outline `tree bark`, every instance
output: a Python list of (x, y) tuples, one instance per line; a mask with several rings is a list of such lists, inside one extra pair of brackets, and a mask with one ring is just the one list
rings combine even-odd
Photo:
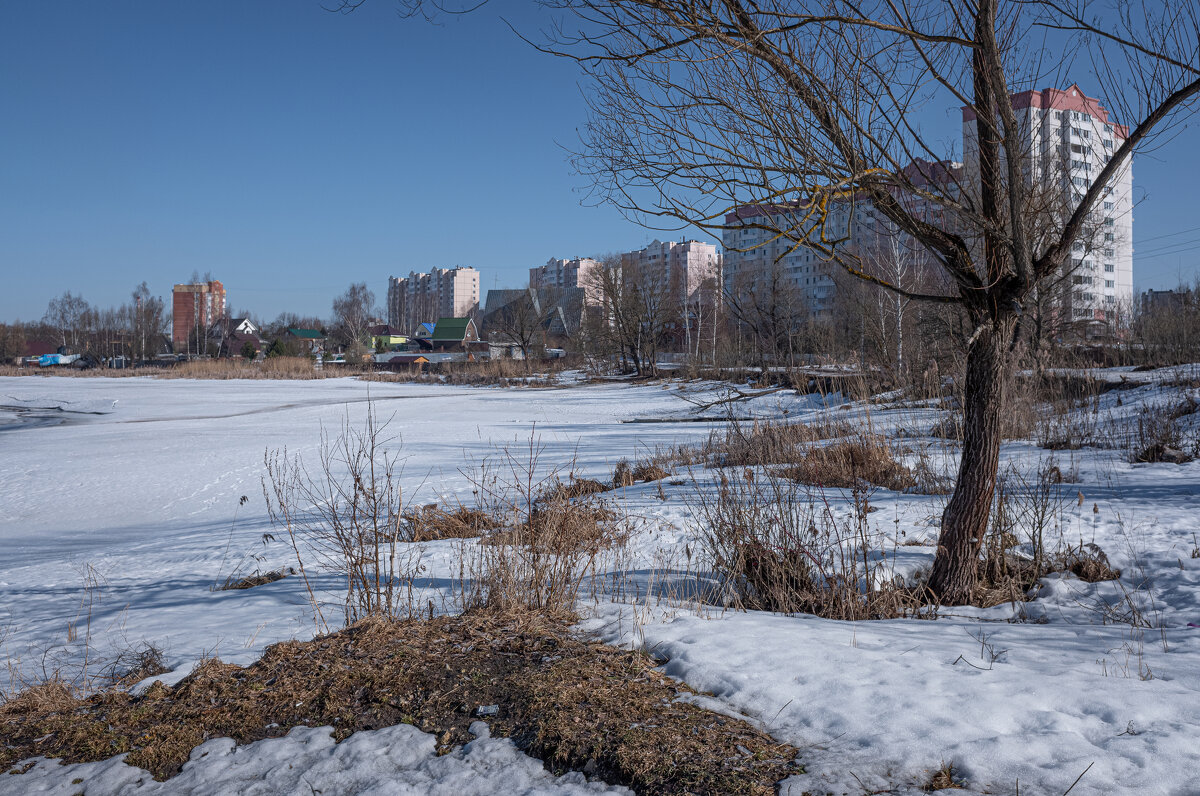
[(963, 451), (954, 492), (943, 514), (937, 554), (930, 577), (929, 588), (942, 604), (956, 605), (968, 603), (976, 584), (978, 555), (987, 526), (996, 484), (1001, 440), (1001, 414), (1003, 410), (1005, 374), (1009, 357), (1008, 345), (1015, 319), (1009, 316), (996, 321), (985, 321), (968, 348), (963, 413)]

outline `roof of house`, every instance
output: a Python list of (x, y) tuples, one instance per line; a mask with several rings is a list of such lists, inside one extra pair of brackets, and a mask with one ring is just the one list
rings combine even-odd
[(378, 358), (378, 361), (391, 363), (408, 364), (424, 364), (430, 361), (426, 356), (420, 354), (408, 353), (403, 353), (399, 354), (393, 354), (384, 358)]
[(447, 317), (439, 318), (433, 332), (432, 339), (436, 341), (446, 340), (461, 341), (467, 336), (467, 329), (472, 323), (471, 318), (467, 317), (460, 318)]
[(435, 324), (426, 322), (422, 322), (418, 326), (414, 336), (428, 336), (432, 335), (435, 329)]
[(324, 335), (318, 329), (288, 328), (287, 333), (295, 337), (307, 339), (323, 339)]

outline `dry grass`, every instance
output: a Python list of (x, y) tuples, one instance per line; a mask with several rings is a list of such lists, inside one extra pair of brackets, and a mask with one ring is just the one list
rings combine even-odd
[(275, 582), (295, 573), (293, 569), (289, 567), (266, 572), (257, 572), (250, 575), (239, 577), (232, 575), (214, 590), (222, 591), (231, 590), (243, 590)]
[(882, 555), (878, 555), (881, 536), (869, 528), (867, 494), (856, 489), (853, 498), (853, 514), (840, 517), (820, 492), (771, 472), (760, 474), (749, 468), (722, 472), (716, 493), (698, 489), (694, 511), (706, 559), (725, 584), (725, 598), (736, 607), (785, 613), (803, 612), (838, 620), (886, 619), (919, 614), (923, 603), (920, 584), (908, 584), (897, 578)]
[(158, 375), (163, 378), (179, 378), (220, 380), (225, 379), (294, 379), (307, 380), (360, 374), (363, 370), (356, 368), (348, 370), (343, 366), (316, 369), (313, 360), (306, 357), (274, 357), (258, 362), (248, 362), (243, 359), (221, 359), (188, 361), (163, 370)]
[(830, 421), (820, 423), (777, 423), (769, 421), (755, 421), (750, 424), (731, 422), (724, 432), (714, 432), (702, 449), (703, 459), (712, 466), (758, 466), (798, 462), (812, 444), (824, 440), (855, 435), (857, 430), (844, 421)]
[(823, 487), (851, 489), (867, 483), (895, 491), (903, 491), (916, 486), (917, 481), (911, 470), (897, 461), (885, 439), (879, 436), (864, 435), (852, 440), (808, 448), (796, 463), (780, 470), (780, 475), (797, 482)]
[(943, 764), (940, 768), (933, 772), (928, 781), (921, 789), (927, 792), (931, 792), (949, 789), (965, 789), (965, 782), (950, 764)]
[(157, 683), (140, 696), (111, 692), (78, 701), (62, 691), (20, 697), (0, 707), (0, 728), (7, 742), (0, 749), (0, 771), (27, 757), (43, 755), (71, 762), (93, 761), (128, 752), (127, 763), (147, 768), (160, 780), (178, 773), (194, 747), (211, 737), (229, 736), (241, 743), (285, 735), (292, 727), (332, 725), (338, 741), (358, 732), (407, 722), (436, 735), (443, 751), (472, 739), (468, 729), (479, 706), (496, 705), (499, 711), (490, 721), (494, 735), (511, 737), (525, 751), (543, 759), (552, 770), (580, 769), (647, 794), (774, 794), (776, 782), (797, 771), (795, 749), (778, 743), (749, 724), (704, 710), (678, 698), (692, 692), (660, 673), (649, 656), (577, 639), (560, 625), (469, 615), (428, 621), (389, 622), (376, 617), (310, 642), (288, 642), (270, 647), (258, 662), (245, 669), (210, 659), (173, 688)]
[(410, 529), (410, 540), (414, 542), (426, 542), (447, 539), (474, 538), (501, 527), (496, 519), (483, 510), (461, 506), (452, 510), (441, 509), (435, 503), (404, 515)]
[(25, 687), (18, 693), (0, 704), (0, 720), (21, 716), (60, 712), (69, 710), (77, 704), (79, 695), (76, 689), (62, 680), (57, 678)]
[(613, 487), (592, 479), (571, 477), (564, 481), (554, 478), (549, 485), (542, 489), (538, 497), (538, 502), (547, 503), (557, 501), (571, 500), (590, 496), (610, 491)]
[(553, 360), (550, 364), (534, 361), (498, 359), (469, 362), (448, 362), (416, 368), (409, 366), (393, 371), (381, 369), (376, 371), (374, 377), (379, 380), (407, 383), (431, 383), (467, 386), (485, 386), (547, 388), (557, 386), (558, 362)]
[(642, 483), (664, 479), (672, 475), (670, 471), (659, 464), (657, 460), (640, 460), (632, 464), (625, 458), (618, 460), (614, 468), (612, 479), (612, 488), (617, 489), (631, 487), (638, 483)]

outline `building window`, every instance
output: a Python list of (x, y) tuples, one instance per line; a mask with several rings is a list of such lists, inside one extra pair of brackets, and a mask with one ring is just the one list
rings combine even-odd
[(1113, 202), (1105, 201), (1103, 204), (1103, 210), (1111, 210), (1114, 206)]
[(1114, 288), (1115, 286), (1115, 280), (1105, 280), (1104, 286), (1107, 288)]
[(1108, 242), (1114, 241), (1114, 234), (1112, 233), (1105, 233), (1104, 238), (1105, 241)]
[(1107, 263), (1103, 266), (1105, 271), (1110, 273), (1115, 271), (1114, 263)]

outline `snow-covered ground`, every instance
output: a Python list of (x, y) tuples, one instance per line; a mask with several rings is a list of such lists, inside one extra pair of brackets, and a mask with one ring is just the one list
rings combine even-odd
[(88, 794), (129, 794), (133, 796), (196, 796), (218, 794), (257, 796), (311, 793), (326, 796), (490, 796), (500, 793), (513, 796), (587, 796), (591, 794), (631, 795), (630, 790), (587, 781), (582, 773), (572, 772), (557, 778), (546, 771), (540, 761), (522, 754), (508, 739), (490, 739), (486, 723), (478, 722), (471, 727), (477, 739), (445, 755), (438, 756), (435, 737), (404, 724), (354, 734), (340, 744), (334, 743), (331, 727), (296, 727), (283, 738), (262, 740), (239, 748), (228, 738), (213, 739), (196, 748), (180, 774), (165, 782), (156, 782), (147, 771), (124, 764), (123, 756), (93, 763), (63, 765), (42, 759), (25, 774), (0, 778), (0, 793), (4, 796), (74, 796), (84, 782)]
[[(1200, 794), (1200, 627), (1200, 558), (1192, 558), (1200, 497), (1200, 463), (1130, 465), (1122, 451), (1093, 449), (1053, 452), (1020, 441), (1004, 446), (1004, 464), (1030, 477), (1050, 459), (1078, 482), (1063, 485), (1062, 533), (1072, 542), (1097, 543), (1126, 574), (1119, 583), (1086, 584), (1069, 575), (1049, 577), (1032, 603), (944, 612), (940, 619), (845, 624), (811, 617), (729, 612), (692, 604), (696, 543), (689, 482), (634, 486), (617, 495), (641, 529), (620, 561), (622, 601), (595, 606), (583, 625), (615, 643), (644, 643), (664, 660), (667, 673), (711, 694), (710, 707), (748, 717), (799, 749), (807, 772), (786, 783), (792, 793), (914, 792), (942, 764), (950, 765), (981, 793), (1062, 793), (1087, 769), (1072, 793)], [(370, 384), (348, 379), (296, 382), (177, 381), (133, 378), (0, 379), (0, 411), (0, 640), (14, 670), (30, 677), (57, 663), (77, 663), (87, 638), (97, 660), (145, 640), (163, 648), (178, 679), (203, 655), (246, 664), (274, 641), (313, 634), (309, 602), (298, 577), (239, 592), (210, 590), (230, 574), (293, 564), (289, 545), (271, 534), (261, 487), (264, 450), (277, 448), (312, 455), (325, 429), (363, 422), (369, 397), (403, 444), (405, 487), (417, 503), (473, 501), (467, 472), (502, 445), (541, 439), (543, 465), (568, 466), (581, 476), (607, 478), (616, 460), (708, 436), (710, 423), (621, 421), (694, 417), (695, 407), (679, 399), (680, 386), (604, 384), (557, 390), (511, 390)], [(934, 548), (900, 541), (933, 540), (943, 497), (878, 491), (869, 518), (900, 575), (930, 565)], [(803, 420), (819, 412), (886, 431), (927, 429), (940, 417), (935, 410), (853, 406), (780, 392), (737, 406), (738, 414)], [(1142, 406), (1179, 401), (1181, 388), (1161, 389), (1152, 375), (1138, 373), (1143, 386), (1102, 395), (1096, 417), (1132, 426)], [(455, 572), (452, 542), (424, 544), (421, 586), (440, 603)], [(950, 463), (942, 442), (907, 436), (937, 466)], [(1140, 608), (1143, 627), (1113, 619), (1130, 600)], [(538, 788), (583, 787), (547, 779)]]

